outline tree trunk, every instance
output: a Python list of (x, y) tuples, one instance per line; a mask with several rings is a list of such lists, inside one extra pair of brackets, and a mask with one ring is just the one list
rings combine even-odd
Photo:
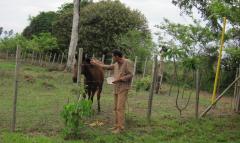
[(79, 24), (79, 20), (80, 8), (80, 4), (81, 0), (74, 0), (73, 18), (72, 30), (71, 35), (71, 39), (69, 47), (68, 56), (67, 64), (66, 69), (67, 70), (69, 71), (71, 68), (73, 64), (73, 61), (77, 45), (78, 41)]

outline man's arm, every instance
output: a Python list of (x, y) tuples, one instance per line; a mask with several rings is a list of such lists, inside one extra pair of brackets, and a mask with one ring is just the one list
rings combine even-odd
[(114, 69), (114, 65), (106, 65), (100, 61), (95, 59), (92, 59), (90, 62), (91, 64), (96, 65), (103, 68), (104, 69), (109, 70), (113, 70)]

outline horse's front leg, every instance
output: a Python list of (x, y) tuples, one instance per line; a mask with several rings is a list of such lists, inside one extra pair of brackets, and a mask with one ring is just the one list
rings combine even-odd
[(88, 85), (87, 92), (88, 96), (88, 100), (90, 100), (91, 94), (91, 89)]

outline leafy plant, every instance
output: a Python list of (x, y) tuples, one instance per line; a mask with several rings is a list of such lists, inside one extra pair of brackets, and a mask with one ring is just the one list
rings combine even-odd
[(149, 76), (145, 76), (147, 77), (144, 77), (136, 81), (136, 91), (138, 91), (142, 89), (148, 91), (150, 89), (151, 81), (151, 77)]
[(84, 127), (84, 119), (91, 116), (92, 112), (91, 108), (92, 104), (93, 103), (89, 100), (81, 100), (75, 103), (70, 103), (64, 106), (63, 110), (61, 113), (62, 118), (63, 116), (65, 126), (64, 131), (65, 138), (66, 137), (76, 138), (79, 137), (81, 132)]

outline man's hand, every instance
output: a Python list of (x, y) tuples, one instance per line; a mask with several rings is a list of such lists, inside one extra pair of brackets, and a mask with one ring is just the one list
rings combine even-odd
[(96, 64), (96, 63), (95, 59), (91, 59), (90, 63), (94, 65)]
[(119, 82), (123, 80), (122, 78), (119, 78), (115, 80), (111, 83), (115, 83), (114, 84), (117, 82)]
[(96, 59), (91, 59), (90, 63), (94, 65), (101, 65), (104, 64), (100, 61)]

